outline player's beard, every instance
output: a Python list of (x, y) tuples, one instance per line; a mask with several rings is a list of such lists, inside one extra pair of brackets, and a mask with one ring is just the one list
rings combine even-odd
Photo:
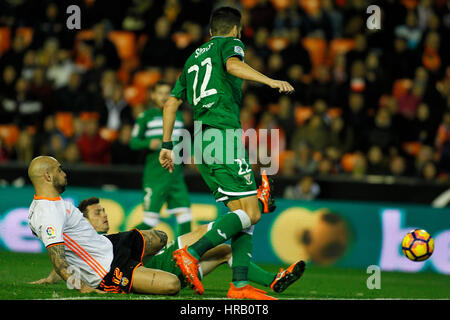
[(61, 194), (64, 192), (67, 184), (67, 178), (64, 178), (62, 183), (60, 183), (55, 180), (53, 180), (53, 186), (58, 193)]

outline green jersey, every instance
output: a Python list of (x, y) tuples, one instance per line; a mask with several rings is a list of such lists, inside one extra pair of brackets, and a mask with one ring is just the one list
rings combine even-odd
[(187, 100), (193, 109), (193, 117), (194, 121), (201, 121), (203, 125), (207, 125), (213, 127), (222, 129), (231, 128), (241, 128), (240, 117), (240, 109), (242, 97), (242, 79), (236, 77), (227, 72), (226, 67), (226, 62), (228, 58), (235, 56), (243, 60), (245, 48), (241, 40), (233, 37), (226, 37), (214, 36), (207, 42), (195, 50), (187, 60), (185, 64), (182, 72), (176, 83), (171, 95), (179, 99)]
[[(163, 110), (157, 107), (152, 107), (140, 114), (135, 123), (132, 133), (132, 137), (130, 141), (130, 148), (136, 150), (149, 150), (149, 152), (146, 158), (145, 170), (150, 172), (156, 176), (163, 174), (169, 174), (169, 172), (162, 167), (159, 162), (160, 147), (155, 150), (150, 150), (150, 145), (152, 139), (160, 139), (162, 142), (163, 130)], [(177, 111), (172, 138), (174, 138), (181, 135), (184, 127), (184, 123), (183, 116), (181, 111)], [(182, 169), (180, 165), (176, 165), (174, 173), (180, 172), (181, 174)], [(179, 140), (177, 138), (172, 140)]]

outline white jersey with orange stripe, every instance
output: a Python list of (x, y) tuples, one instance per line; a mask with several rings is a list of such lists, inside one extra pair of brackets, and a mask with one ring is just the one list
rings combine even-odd
[(33, 234), (37, 236), (44, 244), (46, 248), (56, 245), (65, 245), (65, 253), (68, 264), (80, 271), (80, 278), (90, 286), (95, 288), (109, 271), (111, 263), (113, 259), (113, 247), (111, 242), (107, 237), (98, 234), (92, 226), (83, 215), (78, 208), (68, 201), (64, 201), (61, 197), (53, 198), (44, 198), (35, 196), (30, 206), (29, 211), (28, 222)]

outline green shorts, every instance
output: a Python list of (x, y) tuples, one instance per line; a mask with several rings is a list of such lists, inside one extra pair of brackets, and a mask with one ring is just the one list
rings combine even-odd
[(182, 170), (177, 170), (172, 173), (164, 170), (158, 173), (161, 173), (156, 175), (153, 173), (144, 173), (143, 185), (144, 199), (143, 203), (145, 212), (159, 213), (163, 205), (167, 202), (167, 213), (174, 213), (189, 209), (190, 205), (189, 193), (183, 177)]
[(225, 205), (230, 201), (257, 194), (257, 189), (254, 175), (247, 152), (242, 144), (241, 136), (238, 131), (237, 135), (230, 129), (220, 129), (208, 127), (202, 129), (203, 141), (199, 142), (200, 134), (195, 135), (194, 150), (195, 161), (203, 179), (208, 186), (217, 202), (224, 202)]
[[(143, 265), (148, 268), (162, 270), (173, 274), (177, 276), (181, 283), (183, 289), (187, 284), (183, 275), (180, 269), (176, 264), (172, 257), (173, 252), (181, 248), (179, 241), (180, 237), (167, 243), (165, 247), (156, 254), (150, 258), (150, 260)], [(202, 274), (199, 268), (199, 279), (202, 279)]]

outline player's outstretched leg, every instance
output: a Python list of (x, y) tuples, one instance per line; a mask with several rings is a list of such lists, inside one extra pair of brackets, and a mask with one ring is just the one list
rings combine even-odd
[(237, 288), (232, 284), (234, 283), (230, 283), (230, 287), (228, 292), (227, 295), (228, 298), (237, 299), (244, 299), (265, 300), (279, 300), (266, 294), (266, 292), (262, 290), (253, 287), (247, 284), (246, 286)]
[(301, 260), (293, 264), (285, 270), (281, 269), (278, 273), (274, 281), (270, 284), (270, 288), (274, 291), (278, 293), (282, 292), (293, 283), (299, 279), (303, 275), (305, 268), (305, 262)]
[(185, 277), (187, 282), (192, 286), (194, 291), (199, 294), (203, 294), (204, 290), (203, 286), (198, 276), (199, 265), (199, 261), (189, 253), (186, 245), (185, 247), (174, 251), (172, 255), (177, 265), (180, 269), (182, 273)]
[(273, 194), (274, 189), (273, 188), (273, 180), (267, 176), (266, 172), (267, 171), (263, 170), (262, 175), (262, 182), (257, 191), (257, 197), (260, 203), (261, 212), (264, 213), (268, 213), (272, 212), (276, 209), (275, 200)]

